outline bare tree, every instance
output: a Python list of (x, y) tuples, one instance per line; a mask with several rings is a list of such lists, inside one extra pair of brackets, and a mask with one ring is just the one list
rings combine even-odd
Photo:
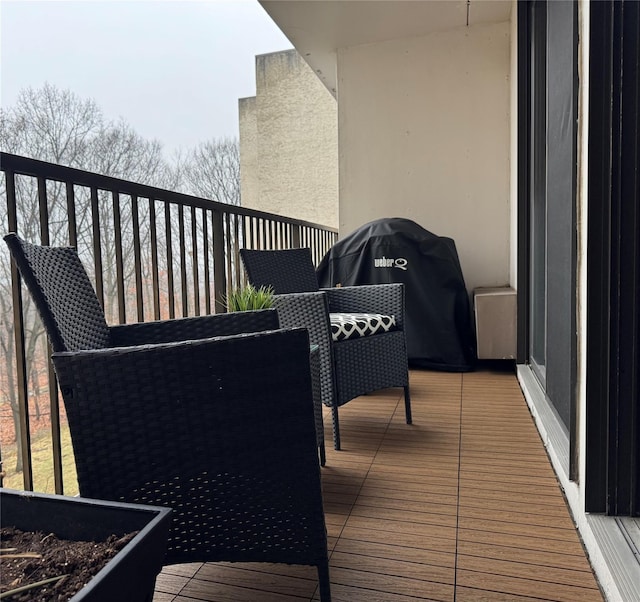
[[(167, 189), (180, 190), (189, 194), (234, 205), (240, 205), (239, 150), (237, 139), (213, 139), (187, 151), (170, 164), (164, 159), (160, 142), (142, 138), (124, 120), (108, 121), (95, 101), (83, 99), (69, 91), (47, 83), (42, 88), (22, 90), (12, 108), (0, 109), (0, 149), (6, 152)], [(125, 290), (129, 292), (134, 288), (133, 216), (136, 211), (140, 226), (136, 234), (140, 242), (142, 279), (150, 280), (149, 208), (155, 199), (139, 199), (105, 190), (92, 191), (76, 185), (75, 198), (78, 250), (88, 271), (93, 271), (93, 218), (90, 195), (97, 195), (101, 258), (105, 312), (108, 321), (113, 321), (117, 313), (117, 295), (115, 237), (117, 226), (121, 239)], [(18, 413), (16, 393), (13, 318), (12, 314), (10, 262), (6, 248), (0, 251), (0, 348), (3, 353), (0, 368), (0, 408), (9, 406), (17, 433)], [(26, 240), (39, 241), (41, 233), (41, 210), (38, 183), (35, 178), (19, 177), (15, 181), (18, 204), (18, 229)], [(27, 380), (37, 391), (40, 380), (36, 371), (43, 369), (46, 354), (42, 352), (44, 332), (29, 296), (24, 295), (25, 352), (27, 363)], [(48, 181), (45, 186), (50, 244), (67, 244), (69, 217), (67, 213), (66, 190), (62, 183)], [(170, 207), (168, 228), (173, 229), (179, 211), (188, 233), (192, 226), (201, 233), (203, 212), (188, 212), (174, 205)], [(0, 223), (7, 224), (6, 189), (0, 181)], [(158, 238), (162, 237), (165, 216), (157, 212)], [(127, 298), (127, 319), (135, 310), (135, 294), (132, 299)], [(166, 240), (158, 241), (158, 252), (162, 255)], [(22, 459), (18, 450), (17, 470), (22, 470)], [(165, 269), (178, 269), (176, 264)], [(235, 231), (226, 235), (235, 236)]]
[[(161, 187), (170, 175), (170, 170), (163, 158), (160, 142), (143, 140), (125, 121), (107, 122), (97, 104), (91, 100), (85, 100), (70, 92), (46, 84), (40, 89), (27, 88), (20, 93), (15, 105), (7, 109), (0, 109), (0, 147), (3, 151)], [(11, 306), (11, 274), (7, 248), (0, 252), (0, 347), (3, 351), (0, 388), (0, 405), (8, 404), (17, 433), (18, 413), (16, 394), (13, 320)], [(105, 285), (105, 308), (112, 307), (116, 291), (115, 276), (113, 198), (108, 193), (101, 190), (99, 204), (103, 258), (103, 278)], [(19, 176), (16, 180), (16, 193), (18, 200), (18, 227), (23, 238), (36, 241), (40, 238), (40, 207), (36, 180)], [(68, 220), (65, 190), (62, 184), (48, 181), (46, 190), (49, 236), (53, 244), (66, 244)], [(35, 355), (43, 335), (43, 329), (33, 310), (29, 297), (25, 296), (25, 350), (28, 382), (36, 383), (38, 379), (34, 372), (42, 362)], [(92, 226), (88, 191), (78, 191), (76, 209), (78, 245), (80, 251), (91, 248)], [(121, 214), (125, 278), (133, 272), (130, 229), (131, 215), (129, 211)], [(0, 184), (0, 223), (7, 225), (6, 189)], [(22, 470), (22, 460), (19, 449), (16, 470)], [(93, 261), (85, 261), (86, 268), (91, 268)], [(146, 211), (143, 204), (138, 212)], [(132, 203), (131, 198), (121, 201)]]
[(8, 109), (1, 110), (2, 114), (0, 137), (0, 148), (5, 151), (56, 163), (77, 167), (86, 156), (86, 147), (92, 138), (98, 134), (104, 123), (102, 112), (93, 100), (84, 100), (69, 91), (61, 90), (47, 82), (41, 89), (26, 88), (20, 92), (15, 105)]
[(200, 144), (178, 160), (178, 171), (181, 179), (180, 186), (183, 191), (189, 194), (233, 205), (240, 205), (240, 164), (239, 145), (236, 138), (223, 138), (209, 140)]

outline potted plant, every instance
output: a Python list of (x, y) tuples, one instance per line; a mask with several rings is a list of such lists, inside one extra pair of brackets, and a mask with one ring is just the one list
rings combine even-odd
[(250, 284), (245, 285), (247, 286), (232, 290), (225, 298), (226, 305), (228, 311), (244, 311), (266, 309), (273, 307), (273, 299), (274, 295), (272, 287), (261, 286), (260, 288), (256, 288)]
[[(166, 550), (171, 510), (167, 508), (37, 493), (0, 489), (0, 522), (3, 529), (12, 527), (28, 534), (41, 531), (44, 538), (54, 538), (57, 544), (71, 550), (74, 544), (81, 541), (96, 542), (95, 548), (108, 541), (121, 540), (123, 547), (92, 577), (71, 591), (69, 602), (109, 602), (113, 601), (142, 602), (152, 599), (156, 576), (161, 570)], [(40, 585), (30, 589), (31, 581), (20, 584), (25, 593), (15, 592), (17, 586), (7, 583), (7, 566), (3, 567), (3, 597), (8, 595), (6, 590), (14, 590), (10, 600), (50, 600), (50, 591), (55, 591), (56, 600), (63, 599), (55, 584), (59, 581), (58, 589), (62, 586), (66, 570), (70, 578), (66, 581), (73, 581), (70, 566), (58, 568), (50, 559), (47, 573), (55, 575), (48, 579), (38, 579)], [(13, 554), (2, 541), (0, 559), (6, 564), (8, 557), (29, 558), (32, 572), (37, 565), (39, 555), (32, 552)], [(76, 572), (81, 573), (89, 568), (80, 564)], [(88, 555), (84, 564), (90, 564)]]

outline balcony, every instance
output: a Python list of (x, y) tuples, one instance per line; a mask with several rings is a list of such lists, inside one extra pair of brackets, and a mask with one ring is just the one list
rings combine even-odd
[[(456, 600), (460, 601), (603, 600), (557, 481), (511, 367), (501, 370), (484, 369), (465, 374), (411, 371), (414, 425), (404, 424), (401, 393), (386, 390), (354, 401), (341, 410), (342, 452), (328, 447), (327, 464), (322, 470), (334, 600)], [(319, 226), (2, 153), (1, 219), (5, 231), (15, 231), (35, 242), (76, 245), (91, 274), (110, 321), (121, 323), (222, 311), (225, 292), (243, 281), (237, 251), (243, 246), (262, 248), (310, 246), (317, 261), (336, 240), (336, 231)], [(6, 352), (1, 384), (6, 484), (20, 488), (74, 494), (73, 458), (66, 444), (67, 429), (43, 331), (13, 269), (9, 267), (7, 250), (3, 248), (2, 339)], [(154, 602), (197, 600), (316, 600), (316, 571), (299, 567), (221, 564), (167, 566), (158, 579)], [(325, 435), (331, 441), (329, 418)]]

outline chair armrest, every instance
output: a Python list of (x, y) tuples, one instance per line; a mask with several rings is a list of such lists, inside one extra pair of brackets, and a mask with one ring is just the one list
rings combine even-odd
[(310, 342), (320, 345), (331, 343), (331, 330), (327, 296), (322, 292), (310, 292), (306, 293), (294, 293), (274, 295), (274, 306), (278, 313), (280, 323), (284, 328), (301, 327), (306, 328), (310, 335)]
[(276, 309), (268, 309), (258, 311), (236, 312), (222, 314), (120, 325), (110, 327), (110, 343), (112, 347), (125, 347), (139, 345), (166, 343), (232, 335), (248, 332), (258, 332), (268, 330), (274, 330), (280, 328)]
[(376, 313), (395, 316), (398, 329), (404, 329), (404, 283), (399, 283), (383, 284), (341, 287), (321, 289), (328, 297), (330, 312), (359, 313)]
[(274, 295), (274, 306), (277, 310), (282, 327), (302, 327), (308, 329), (310, 342), (319, 345), (320, 369), (322, 400), (325, 405), (332, 405), (335, 393), (335, 377), (333, 367), (333, 345), (329, 315), (327, 295), (323, 292), (309, 292)]

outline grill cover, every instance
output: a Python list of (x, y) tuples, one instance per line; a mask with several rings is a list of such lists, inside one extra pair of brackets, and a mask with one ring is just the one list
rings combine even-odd
[(450, 238), (437, 236), (409, 219), (399, 218), (384, 218), (365, 224), (335, 244), (326, 254), (317, 269), (319, 284), (324, 287), (390, 283), (405, 283), (405, 329), (409, 361), (412, 366), (448, 371), (459, 372), (472, 370), (476, 361), (475, 336), (472, 324), (470, 303), (454, 241)]

